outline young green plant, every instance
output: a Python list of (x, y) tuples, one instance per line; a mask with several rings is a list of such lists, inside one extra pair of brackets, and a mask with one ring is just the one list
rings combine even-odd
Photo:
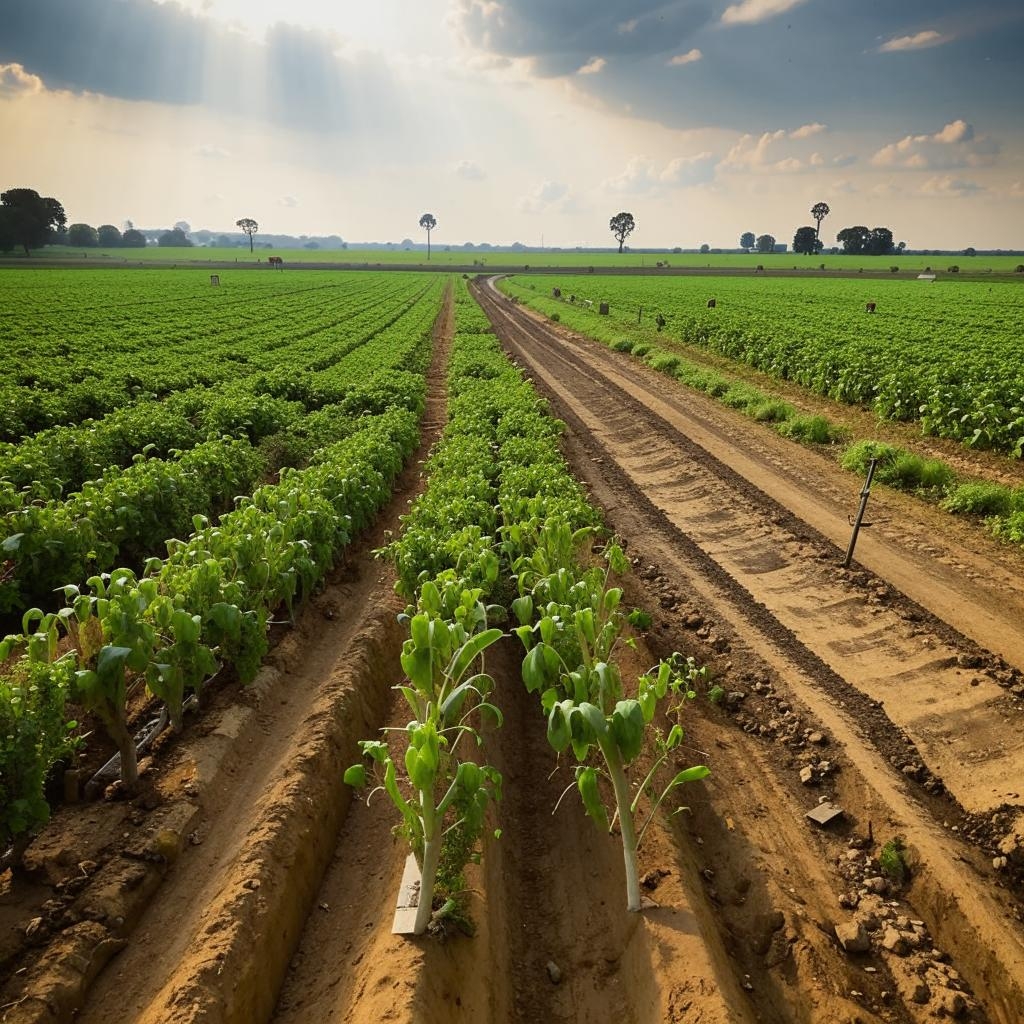
[[(692, 697), (691, 681), (701, 671), (690, 661), (682, 674), (665, 661), (639, 679), (636, 697), (625, 697), (620, 669), (613, 656), (618, 642), (633, 643), (624, 633), (631, 618), (621, 607), (622, 589), (610, 585), (612, 576), (626, 573), (629, 564), (617, 543), (604, 549), (605, 567), (596, 566), (576, 574), (564, 566), (549, 576), (536, 577), (537, 555), (520, 563), (520, 594), (512, 609), (521, 624), (516, 630), (527, 651), (521, 672), (529, 692), (539, 692), (547, 718), (547, 739), (559, 754), (571, 749), (577, 761), (576, 784), (588, 815), (604, 830), (610, 830), (617, 818), (621, 832), (626, 878), (628, 911), (640, 911), (641, 903), (637, 851), (649, 823), (671, 790), (709, 775), (709, 768), (699, 765), (681, 770), (659, 791), (655, 781), (669, 757), (682, 744), (683, 730), (677, 723), (663, 736), (654, 723), (658, 709), (667, 696)], [(627, 774), (638, 761), (650, 737), (656, 750), (653, 764), (638, 785), (632, 785)], [(611, 784), (616, 810), (610, 823), (600, 786), (602, 776)], [(647, 821), (638, 829), (636, 816), (645, 793), (653, 802)], [(603, 769), (587, 763), (595, 747), (602, 757)]]
[[(501, 773), (472, 759), (472, 750), (483, 742), (470, 720), (474, 713), (489, 713), (500, 726), (502, 716), (498, 708), (486, 699), (493, 688), (493, 679), (482, 671), (474, 672), (484, 652), (503, 635), (502, 630), (487, 627), (487, 611), (479, 589), (465, 589), (453, 570), (422, 585), (415, 614), (409, 619), (410, 637), (404, 644), (400, 660), (408, 682), (398, 687), (414, 716), (404, 730), (407, 745), (404, 756), (405, 786), (399, 784), (399, 768), (386, 741), (361, 741), (361, 751), (371, 760), (377, 789), (384, 789), (403, 818), (395, 831), (407, 838), (421, 871), (421, 885), (413, 934), (423, 934), (432, 918), (435, 887), (446, 836), (458, 837), (458, 847), (470, 855), (482, 830), (488, 801), (500, 799)], [(360, 788), (368, 783), (366, 768), (362, 763), (350, 767), (344, 777), (346, 783)], [(464, 864), (449, 863), (449, 872), (459, 873)]]

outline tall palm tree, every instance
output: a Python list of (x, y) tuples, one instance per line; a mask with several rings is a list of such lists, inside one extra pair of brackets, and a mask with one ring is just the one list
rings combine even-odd
[(437, 224), (436, 218), (431, 213), (426, 213), (419, 219), (419, 226), (427, 231), (428, 247), (428, 262), (430, 258), (430, 234)]
[(830, 209), (827, 203), (823, 202), (818, 202), (812, 207), (810, 212), (816, 223), (816, 228), (815, 241), (820, 243), (820, 225), (822, 220), (829, 215)]

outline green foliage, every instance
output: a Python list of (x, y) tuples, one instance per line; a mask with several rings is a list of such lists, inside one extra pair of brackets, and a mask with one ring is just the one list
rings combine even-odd
[(5, 849), (18, 835), (34, 832), (49, 819), (49, 809), (44, 794), (46, 774), (53, 763), (73, 751), (76, 745), (72, 735), (78, 723), (66, 721), (64, 710), (71, 683), (72, 665), (67, 659), (48, 666), (45, 662), (28, 660), (15, 666), (8, 676), (0, 678), (0, 849)]
[[(389, 498), (394, 480), (418, 442), (417, 420), (424, 403), (426, 369), (443, 282), (413, 277), (395, 283), (369, 274), (351, 281), (351, 293), (311, 277), (313, 294), (326, 290), (335, 305), (330, 339), (290, 307), (286, 315), (302, 327), (284, 338), (279, 325), (242, 353), (232, 348), (237, 375), (208, 389), (179, 374), (163, 403), (146, 398), (95, 423), (60, 428), (0, 452), (8, 477), (7, 520), (20, 528), (2, 540), (7, 574), (17, 586), (59, 585), (67, 604), (53, 615), (33, 608), (23, 617), (22, 632), (0, 642), (0, 718), (20, 702), (19, 680), (30, 670), (40, 693), (67, 693), (98, 716), (122, 752), (122, 773), (130, 786), (134, 769), (134, 746), (127, 724), (126, 691), (140, 682), (167, 704), (174, 726), (180, 727), (182, 702), (226, 662), (246, 681), (254, 676), (267, 645), (270, 618), (290, 612), (330, 568), (340, 551)], [(150, 417), (157, 429), (169, 425), (186, 445), (158, 459), (156, 450), (130, 452), (146, 436)], [(277, 482), (253, 489), (271, 448), (307, 463), (303, 469), (282, 467)], [(79, 457), (107, 468), (78, 493), (70, 493)], [(55, 756), (53, 744), (36, 743), (32, 772), (43, 778)], [(55, 474), (22, 485), (37, 455)], [(214, 424), (237, 436), (202, 440), (204, 427)], [(136, 567), (94, 573), (126, 556), (136, 560)], [(284, 350), (297, 364), (289, 375), (276, 369)], [(208, 512), (236, 505), (214, 524)], [(187, 356), (180, 353), (166, 367), (188, 366)], [(168, 558), (142, 556), (166, 544)]]
[(871, 458), (878, 459), (875, 476), (876, 481), (901, 489), (927, 491), (940, 491), (950, 486), (954, 479), (953, 469), (940, 460), (926, 459), (897, 446), (885, 442), (864, 440), (855, 443), (848, 448), (841, 458), (842, 468), (861, 474), (866, 474)]
[(969, 514), (983, 516), (1007, 516), (1016, 508), (1024, 508), (1024, 488), (1011, 488), (1005, 485), (987, 482), (970, 482), (957, 485), (941, 504), (945, 510), (958, 514)]
[(795, 415), (776, 426), (779, 433), (805, 444), (836, 444), (845, 439), (847, 435), (845, 429), (837, 427), (830, 422), (826, 417), (818, 415)]
[(908, 876), (908, 868), (904, 857), (905, 841), (902, 836), (896, 836), (883, 845), (879, 854), (879, 863), (881, 871), (896, 885), (902, 885)]

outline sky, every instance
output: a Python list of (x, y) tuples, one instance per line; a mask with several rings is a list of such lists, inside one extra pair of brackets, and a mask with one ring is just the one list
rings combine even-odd
[(847, 225), (887, 226), (912, 248), (1024, 248), (1024, 2), (1013, 0), (309, 0), (0, 0), (0, 189), (28, 186), (62, 201), (70, 222), (165, 227), (180, 221), (219, 232), (250, 216), (268, 233), (339, 235), (350, 241), (420, 239), (419, 216), (435, 215), (434, 245), (488, 242), (570, 247), (612, 245), (607, 221), (620, 210), (633, 213), (637, 226), (629, 242), (638, 247), (734, 247), (745, 230), (790, 242), (816, 201), (830, 205), (821, 236), (828, 246)]

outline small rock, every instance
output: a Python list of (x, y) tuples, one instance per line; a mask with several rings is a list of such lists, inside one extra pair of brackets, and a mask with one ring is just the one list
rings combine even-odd
[(801, 783), (808, 786), (814, 784), (814, 769), (809, 765), (802, 768), (799, 775)]
[(248, 879), (243, 883), (243, 887), (248, 890), (253, 891), (258, 890), (261, 886), (261, 880), (254, 878)]
[(815, 731), (808, 735), (807, 740), (809, 743), (817, 745), (825, 745), (827, 741), (825, 736), (820, 732)]
[(892, 927), (886, 927), (883, 931), (881, 939), (881, 946), (888, 951), (901, 956), (906, 954), (907, 950), (907, 945), (901, 933)]
[(854, 892), (850, 892), (841, 894), (838, 901), (840, 906), (846, 909), (853, 909), (859, 904), (859, 896)]
[(860, 922), (849, 922), (836, 925), (834, 930), (837, 938), (844, 951), (848, 953), (855, 953), (866, 952), (870, 947), (870, 942), (867, 932)]
[(866, 879), (864, 884), (868, 890), (877, 894), (884, 894), (887, 889), (887, 881), (881, 876), (874, 876)]
[(692, 630), (698, 629), (704, 625), (704, 620), (702, 616), (696, 613), (690, 613), (685, 617), (684, 622), (685, 627)]
[(738, 706), (746, 697), (746, 693), (741, 691), (731, 691), (726, 698), (726, 705), (730, 707)]
[(1002, 870), (1006, 868), (1008, 863), (1007, 857), (1003, 856), (997, 856), (992, 859), (992, 865), (995, 870)]
[(553, 960), (549, 960), (546, 965), (546, 970), (549, 978), (553, 985), (558, 985), (562, 979), (562, 972), (558, 965)]

